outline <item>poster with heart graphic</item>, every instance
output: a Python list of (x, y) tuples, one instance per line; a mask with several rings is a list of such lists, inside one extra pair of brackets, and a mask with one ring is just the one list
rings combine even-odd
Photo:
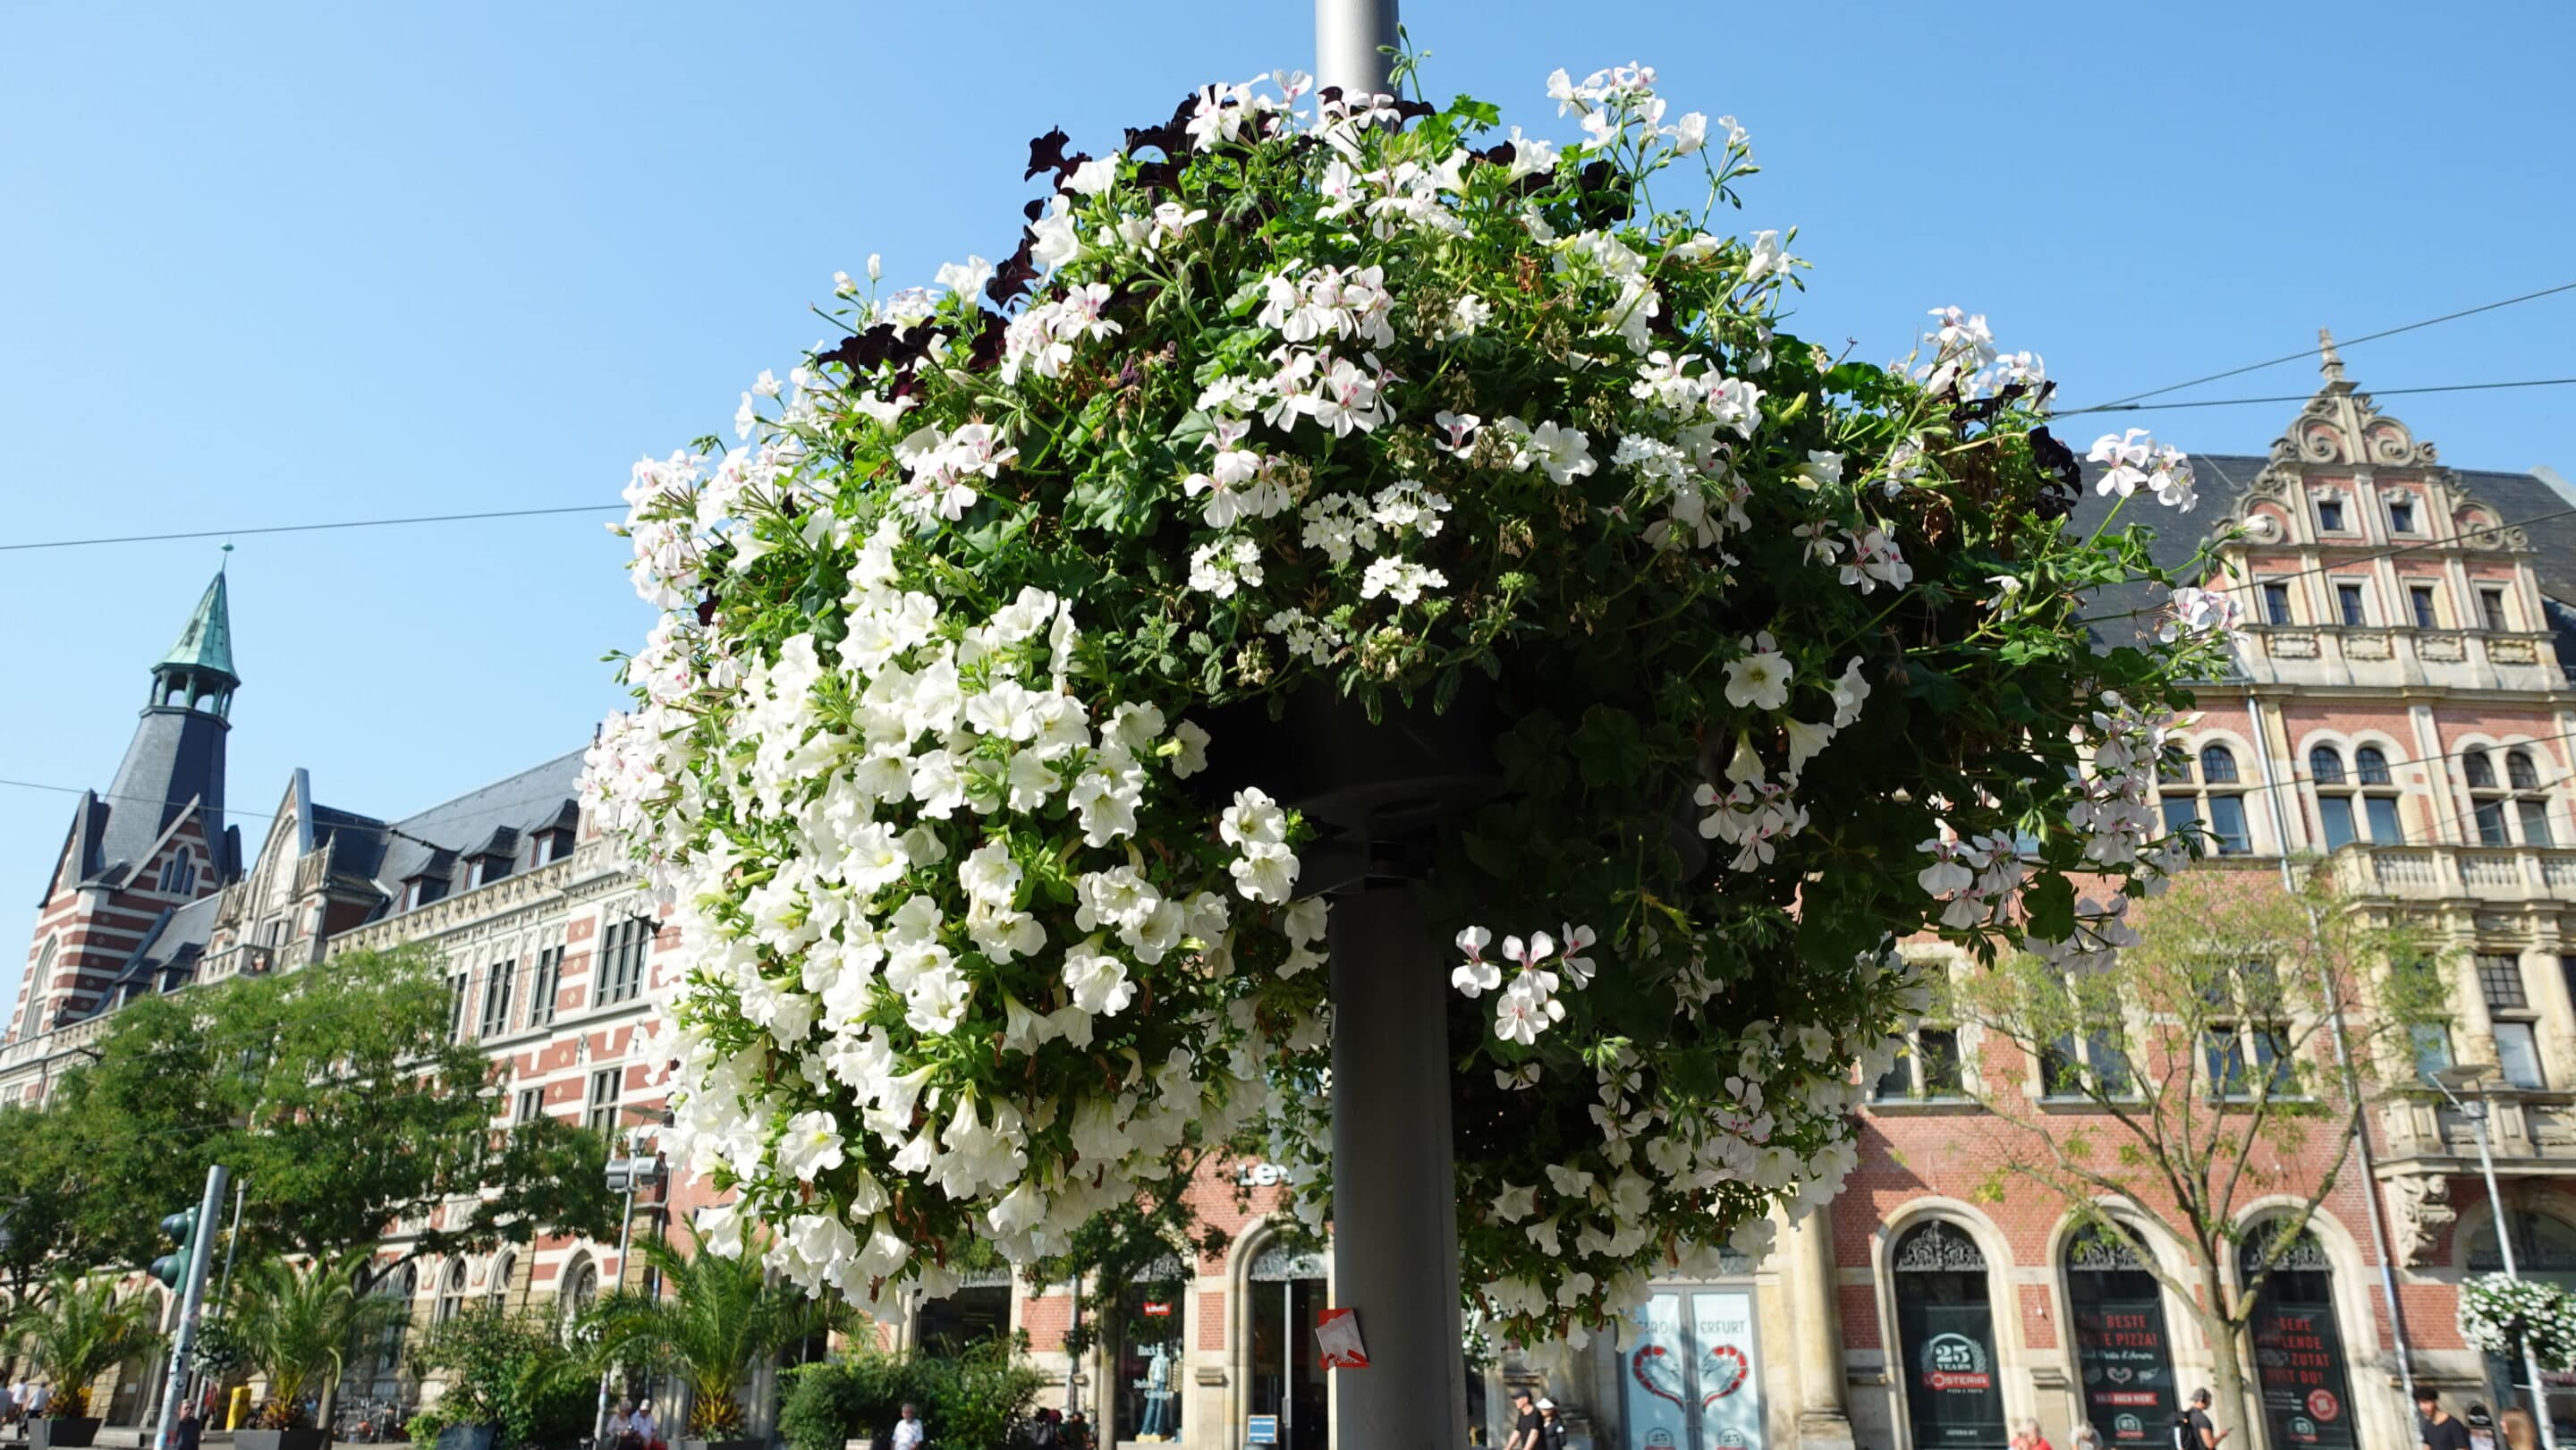
[(1766, 1450), (1759, 1378), (1753, 1295), (1748, 1289), (1677, 1287), (1656, 1292), (1632, 1317), (1635, 1326), (1623, 1349), (1623, 1394), (1626, 1450)]

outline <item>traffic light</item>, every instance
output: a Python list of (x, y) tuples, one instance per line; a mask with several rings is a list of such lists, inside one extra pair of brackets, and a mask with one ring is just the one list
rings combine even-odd
[(191, 1208), (162, 1218), (159, 1226), (163, 1234), (177, 1245), (176, 1250), (153, 1261), (148, 1270), (151, 1276), (173, 1290), (180, 1289), (187, 1275), (193, 1250), (193, 1240), (198, 1218), (198, 1209)]

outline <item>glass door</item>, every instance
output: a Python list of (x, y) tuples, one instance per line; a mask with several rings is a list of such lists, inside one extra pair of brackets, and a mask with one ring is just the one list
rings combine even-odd
[(1323, 1278), (1254, 1278), (1249, 1303), (1252, 1367), (1247, 1414), (1277, 1416), (1278, 1444), (1284, 1450), (1329, 1450), (1328, 1400), (1325, 1376), (1314, 1342), (1312, 1329), (1321, 1310), (1328, 1306)]

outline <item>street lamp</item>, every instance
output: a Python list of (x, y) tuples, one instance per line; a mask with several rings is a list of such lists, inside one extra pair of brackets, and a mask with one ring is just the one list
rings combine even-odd
[[(2488, 1128), (2488, 1087), (2497, 1070), (2488, 1064), (2461, 1064), (2437, 1070), (2425, 1076), (2473, 1128), (2505, 1273), (2508, 1279), (2518, 1283), (2520, 1279), (2494, 1165)], [(2553, 1421), (2547, 1402), (2546, 1389), (2528, 1334), (2523, 1337), (2523, 1357), (2542, 1443), (2549, 1450), (2558, 1450)], [(2472, 1091), (2475, 1102), (2464, 1102), (2458, 1094), (2463, 1088)]]
[[(635, 1194), (658, 1181), (662, 1165), (657, 1157), (610, 1158), (606, 1167), (606, 1185), (611, 1192), (624, 1194), (624, 1203), (618, 1252), (620, 1288), (623, 1284), (631, 1243)], [(593, 1438), (594, 1447), (604, 1440), (608, 1422), (611, 1390), (615, 1369), (613, 1365), (602, 1369)]]

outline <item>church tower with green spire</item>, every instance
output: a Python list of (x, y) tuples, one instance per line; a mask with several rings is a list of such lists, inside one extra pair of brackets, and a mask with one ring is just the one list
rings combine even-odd
[(241, 872), (239, 831), (223, 821), (230, 706), (241, 681), (233, 659), (226, 573), (219, 570), (202, 594), (174, 644), (150, 669), (151, 687), (124, 757), (106, 793), (83, 792), (40, 904), (40, 916), (20, 990), (6, 1023), (5, 1040), (15, 1041), (56, 1030), (114, 1006), (114, 997), (136, 985), (137, 965), (169, 961), (181, 935), (200, 933), (211, 921), (214, 894)]

